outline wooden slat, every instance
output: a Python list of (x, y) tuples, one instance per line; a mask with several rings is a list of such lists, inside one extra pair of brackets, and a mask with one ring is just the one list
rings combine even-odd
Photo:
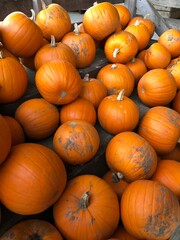
[(170, 7), (175, 8), (180, 8), (180, 1), (178, 0), (150, 0), (151, 3), (154, 4), (162, 6)]
[(136, 6), (137, 0), (125, 0), (124, 3), (124, 4), (129, 10), (131, 14), (131, 17), (135, 17), (136, 13)]

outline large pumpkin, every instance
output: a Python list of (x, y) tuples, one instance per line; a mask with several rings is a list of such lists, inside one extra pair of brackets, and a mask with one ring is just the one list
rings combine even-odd
[(92, 175), (83, 175), (74, 178), (69, 181), (64, 192), (57, 202), (54, 205), (53, 209), (53, 213), (55, 224), (62, 234), (66, 239), (77, 240), (93, 240), (102, 240), (106, 239), (112, 235), (118, 224), (120, 219), (119, 202), (116, 194), (108, 184), (102, 179), (96, 176)]
[(125, 190), (121, 199), (121, 216), (123, 224), (127, 231), (131, 234), (137, 238), (144, 239), (151, 239), (156, 240), (169, 239), (173, 234), (179, 225), (180, 221), (180, 206), (177, 198), (173, 192), (163, 185), (156, 181), (150, 180), (137, 180), (128, 185), (128, 186)]
[(52, 150), (48, 147), (37, 143), (23, 143), (12, 147), (10, 152), (6, 160), (3, 164), (0, 169), (0, 191), (1, 201), (3, 205), (11, 211), (19, 214), (26, 215), (34, 214), (42, 212), (49, 208), (59, 198), (63, 191), (66, 185), (67, 177), (65, 166), (59, 156)]
[(157, 164), (157, 155), (155, 151), (151, 145), (145, 139), (134, 132), (130, 132), (126, 131), (118, 134), (113, 137), (109, 142), (106, 148), (106, 162), (110, 169), (114, 172), (118, 173), (118, 172), (122, 174), (124, 179), (130, 182), (140, 179), (149, 179), (153, 174), (156, 168)]
[(162, 106), (157, 106), (149, 109), (142, 118), (138, 128), (138, 134), (145, 138), (154, 148), (158, 154), (165, 154), (170, 152), (175, 148), (176, 144), (177, 143), (180, 136), (180, 115), (174, 110), (168, 107)]
[(94, 126), (90, 123), (84, 120), (80, 120), (76, 119), (78, 120), (72, 120), (65, 122), (62, 124), (60, 126), (56, 131), (53, 138), (53, 146), (55, 150), (59, 155), (62, 159), (65, 162), (72, 165), (81, 165), (89, 161), (94, 157), (97, 152), (99, 148), (100, 142), (100, 138), (98, 132)]
[(38, 219), (32, 218), (34, 219), (23, 220), (17, 223), (11, 227), (1, 236), (1, 240), (6, 240), (10, 238), (11, 240), (22, 239), (37, 239), (41, 240), (50, 239), (63, 240), (62, 236), (61, 234), (53, 224), (45, 220)]
[(52, 61), (49, 61), (43, 64), (37, 71), (35, 77), (35, 83), (38, 90), (42, 97), (51, 103), (59, 105), (61, 105), (69, 103), (76, 99), (80, 94), (81, 90), (82, 84), (81, 76), (77, 70), (72, 64), (65, 60), (56, 60)]
[(32, 20), (23, 13), (18, 11), (15, 11), (6, 16), (1, 25), (1, 39), (4, 46), (6, 48), (16, 56), (19, 57), (29, 57), (35, 54), (36, 51), (42, 46), (43, 42), (43, 35), (41, 30), (33, 20)]
[(6, 158), (10, 151), (12, 144), (12, 137), (10, 129), (7, 123), (2, 115), (0, 115), (0, 164), (5, 161)]

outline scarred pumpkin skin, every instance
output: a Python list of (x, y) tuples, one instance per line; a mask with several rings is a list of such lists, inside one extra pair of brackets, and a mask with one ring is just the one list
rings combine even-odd
[(38, 219), (36, 219), (32, 218), (34, 219), (25, 220), (18, 223), (13, 226), (9, 229), (2, 235), (0, 239), (3, 240), (12, 239), (10, 240), (15, 240), (20, 239), (18, 240), (29, 239), (36, 239), (43, 240), (50, 239), (63, 240), (61, 233), (60, 233), (54, 225), (44, 220)]
[(172, 102), (172, 108), (180, 114), (180, 90), (178, 90), (175, 97)]
[(134, 236), (141, 239), (151, 239), (156, 240), (169, 239), (173, 234), (179, 225), (180, 221), (180, 206), (177, 198), (173, 192), (163, 185), (156, 181), (150, 180), (137, 180), (128, 185), (123, 194), (121, 201), (121, 216), (122, 222), (127, 231)]
[(58, 155), (52, 150), (48, 147), (37, 143), (23, 143), (12, 147), (10, 152), (6, 160), (1, 167), (0, 172), (0, 191), (1, 201), (3, 205), (11, 211), (23, 215), (27, 215), (36, 214), (44, 211), (50, 207), (60, 196), (65, 188), (67, 179), (67, 175), (65, 167), (62, 161)]
[(109, 238), (112, 234), (116, 228), (119, 222), (120, 218), (119, 204), (118, 199), (116, 194), (108, 184), (102, 179), (94, 175), (84, 175), (73, 178), (69, 181), (65, 190), (63, 194), (59, 199), (53, 206), (53, 214), (56, 227), (57, 227), (66, 239), (77, 240), (93, 240), (103, 240)]

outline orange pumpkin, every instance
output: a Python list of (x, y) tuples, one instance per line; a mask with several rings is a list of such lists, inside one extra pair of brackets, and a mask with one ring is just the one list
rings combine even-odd
[(158, 44), (159, 43), (166, 47), (171, 54), (171, 57), (174, 58), (179, 56), (180, 54), (180, 31), (177, 29), (169, 29), (165, 31), (159, 36), (158, 40)]
[(35, 69), (38, 70), (42, 64), (48, 61), (59, 59), (62, 60), (66, 60), (70, 62), (75, 68), (76, 66), (76, 57), (74, 53), (71, 48), (67, 45), (61, 42), (55, 42), (55, 40), (54, 36), (51, 36), (51, 43), (48, 43), (43, 46), (37, 51), (35, 55), (34, 60)]
[(121, 199), (121, 216), (122, 222), (126, 230), (136, 238), (152, 239), (156, 240), (169, 239), (173, 234), (179, 225), (180, 219), (180, 206), (177, 198), (173, 192), (163, 185), (156, 181), (150, 180), (138, 180), (129, 184), (125, 190)]
[(122, 223), (120, 223), (115, 231), (111, 237), (112, 240), (114, 239), (121, 240), (139, 240), (139, 238), (137, 238), (130, 234), (124, 227)]
[(57, 152), (64, 162), (74, 165), (81, 165), (89, 161), (94, 157), (98, 150), (100, 145), (100, 137), (96, 129), (93, 125), (86, 121), (77, 119), (79, 120), (74, 120), (68, 121), (60, 125), (58, 129), (56, 131), (53, 138), (53, 146), (56, 152)]
[(111, 171), (116, 172), (120, 172), (123, 176), (126, 181), (131, 182), (140, 179), (149, 179), (153, 174), (156, 168), (157, 164), (157, 155), (155, 151), (148, 141), (134, 132), (125, 131), (114, 136), (109, 142), (106, 148), (106, 160), (107, 164), (111, 170)]
[(142, 118), (138, 128), (138, 134), (146, 139), (154, 148), (158, 154), (165, 154), (171, 152), (175, 147), (180, 136), (180, 115), (174, 110), (168, 107), (162, 106), (157, 106), (149, 109)]
[(109, 133), (114, 135), (124, 131), (129, 131), (134, 130), (137, 125), (139, 121), (139, 117), (140, 117), (138, 106), (134, 103), (134, 101), (124, 95), (124, 90), (121, 90), (119, 94), (120, 95), (111, 95), (104, 98), (101, 102), (98, 108), (97, 117), (98, 115), (98, 120), (103, 129)]
[(175, 160), (179, 162), (180, 162), (180, 144), (178, 141), (174, 149), (170, 152), (166, 154), (160, 155), (160, 158), (163, 159), (170, 159)]
[(1, 29), (1, 39), (4, 47), (8, 49), (11, 53), (18, 57), (29, 57), (35, 54), (36, 51), (42, 46), (43, 40), (43, 35), (41, 30), (35, 22), (28, 17), (24, 13), (17, 11), (16, 11), (7, 15), (3, 21), (2, 20)]
[(121, 31), (121, 32), (113, 34), (109, 36), (105, 43), (104, 49), (105, 55), (108, 61), (109, 61), (112, 63), (126, 63), (132, 59), (137, 54), (138, 50), (138, 42), (136, 38), (132, 33), (125, 31)]
[(81, 76), (77, 70), (72, 64), (65, 60), (56, 60), (52, 61), (49, 61), (43, 64), (37, 71), (35, 77), (35, 83), (38, 90), (42, 97), (51, 103), (59, 105), (61, 105), (69, 103), (76, 99), (80, 94), (81, 90), (82, 84)]
[(13, 57), (5, 57), (3, 56), (3, 52), (0, 52), (0, 87), (0, 103), (3, 104), (10, 103), (15, 101), (21, 98), (25, 93), (27, 89), (28, 85), (28, 77), (26, 72), (22, 64)]
[(7, 123), (2, 115), (0, 115), (0, 145), (1, 152), (0, 153), (0, 164), (2, 164), (6, 159), (11, 149), (12, 143), (12, 137), (10, 129)]
[[(57, 202), (54, 204), (53, 209), (54, 222), (57, 227), (66, 239), (79, 240), (103, 240), (109, 238), (117, 227), (120, 217), (119, 204), (118, 199), (116, 194), (109, 185), (102, 179), (94, 175), (84, 175), (75, 177), (69, 181), (64, 192)], [(79, 224), (83, 222), (83, 225)]]
[(11, 240), (22, 239), (50, 239), (63, 240), (62, 236), (61, 234), (53, 224), (45, 220), (37, 219), (36, 219), (32, 218), (34, 219), (23, 220), (17, 223), (11, 227), (1, 236), (1, 240), (5, 240), (9, 238), (9, 236), (11, 236)]
[(138, 95), (140, 99), (145, 105), (150, 106), (168, 105), (174, 98), (176, 94), (177, 89), (177, 85), (175, 80), (172, 74), (165, 69), (158, 68), (160, 69), (154, 69), (150, 70), (142, 76), (138, 83), (137, 89)]
[(129, 9), (124, 5), (120, 4), (116, 4), (115, 6), (118, 12), (120, 20), (120, 23), (122, 27), (123, 30), (127, 25), (131, 19), (131, 13)]
[(152, 44), (151, 44), (149, 48), (147, 49), (144, 57), (144, 61), (146, 65), (149, 69), (166, 68), (170, 62), (171, 60), (171, 55), (168, 49), (161, 44), (157, 42), (156, 42)]
[(96, 53), (96, 47), (94, 39), (91, 36), (91, 35), (85, 32), (84, 33), (79, 31), (77, 23), (75, 23), (74, 26), (74, 30), (73, 32), (69, 32), (66, 34), (64, 36), (61, 41), (63, 43), (67, 45), (71, 48), (74, 53), (76, 57), (76, 64), (77, 68), (83, 68), (87, 67), (94, 61)]
[(0, 169), (0, 191), (1, 201), (3, 205), (11, 211), (23, 215), (27, 215), (36, 214), (44, 211), (50, 207), (59, 198), (66, 186), (67, 176), (65, 167), (59, 156), (52, 150), (48, 147), (37, 143), (23, 143), (12, 147), (10, 152), (6, 160), (3, 164)]
[(172, 108), (180, 114), (180, 90), (178, 90), (174, 99), (173, 100), (172, 104)]
[(67, 121), (80, 119), (88, 122), (92, 124), (93, 126), (96, 122), (96, 111), (94, 105), (88, 100), (84, 98), (80, 97), (79, 97), (70, 103), (62, 106), (62, 107), (60, 110), (60, 120), (61, 124), (66, 122)]
[(94, 105), (95, 109), (97, 109), (102, 99), (107, 96), (107, 91), (106, 87), (103, 83), (103, 82), (98, 79), (94, 77), (90, 77), (88, 73), (86, 73), (83, 79), (81, 93), (80, 92), (80, 97), (82, 97), (88, 100)]
[(138, 58), (139, 58), (144, 61), (144, 59), (147, 49), (142, 49), (144, 50), (139, 51), (137, 55), (135, 56)]
[(178, 57), (173, 59), (172, 59), (169, 64), (166, 68), (174, 77), (176, 81), (177, 85), (177, 89), (179, 89), (180, 91), (180, 57)]
[(41, 0), (42, 6), (42, 10), (40, 10), (36, 16), (36, 23), (42, 31), (44, 38), (45, 38), (50, 41), (51, 39), (51, 35), (53, 35), (54, 36), (56, 41), (60, 41), (65, 34), (71, 30), (71, 21), (69, 13), (59, 4), (55, 3), (53, 3), (46, 5), (44, 1), (42, 0)]
[(17, 108), (15, 112), (15, 119), (20, 123), (23, 128), (24, 132), (29, 139), (37, 140), (41, 140), (51, 136), (59, 126), (59, 112), (56, 106), (55, 106), (44, 99), (42, 98), (33, 98), (28, 100), (27, 100), (20, 104)]
[(159, 161), (155, 172), (154, 173), (151, 179), (159, 182), (170, 189), (177, 197), (180, 201), (180, 173), (179, 175), (180, 169), (180, 162), (173, 160), (164, 159), (164, 160)]
[(3, 43), (0, 43), (0, 52), (2, 52), (4, 57), (13, 57), (17, 60), (19, 61), (18, 57), (17, 57), (8, 50), (1, 44)]
[(112, 3), (108, 2), (103, 2), (99, 3), (95, 2), (91, 7), (86, 10), (83, 16), (83, 25), (86, 32), (91, 35), (94, 39), (98, 40), (102, 40), (104, 39), (111, 34), (116, 30), (119, 24), (119, 15), (117, 10)]
[(132, 73), (129, 68), (125, 65), (123, 64), (118, 63), (114, 64), (108, 64), (102, 67), (99, 71), (97, 75), (97, 79), (99, 79), (105, 86), (107, 90), (107, 95), (118, 94), (121, 89), (124, 89), (124, 95), (128, 97), (130, 96), (133, 91), (135, 82), (134, 79), (134, 77)]
[(22, 143), (26, 142), (25, 141), (25, 134), (23, 129), (21, 125), (14, 117), (6, 115), (3, 116), (3, 117), (7, 123), (10, 129), (12, 138), (12, 146)]

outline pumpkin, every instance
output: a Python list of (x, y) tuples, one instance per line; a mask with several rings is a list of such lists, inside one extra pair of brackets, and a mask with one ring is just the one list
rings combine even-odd
[(149, 109), (142, 118), (138, 127), (138, 134), (146, 139), (154, 148), (158, 154), (166, 154), (172, 151), (175, 147), (178, 140), (180, 136), (180, 115), (174, 110), (168, 107), (164, 106), (157, 106)]
[(124, 30), (131, 33), (136, 37), (138, 44), (138, 51), (140, 51), (146, 48), (149, 43), (150, 39), (150, 33), (146, 25), (141, 23), (141, 21), (137, 20), (135, 23), (128, 26), (124, 29)]
[(26, 142), (25, 141), (25, 134), (23, 129), (19, 121), (18, 121), (12, 116), (4, 115), (3, 117), (7, 123), (10, 129), (11, 133), (12, 141), (11, 145), (13, 146), (18, 144)]
[(71, 21), (69, 13), (67, 12), (65, 8), (63, 8), (60, 4), (54, 3), (53, 3), (46, 5), (44, 1), (42, 0), (41, 1), (42, 9), (37, 13), (36, 18), (36, 23), (42, 31), (44, 38), (45, 38), (50, 41), (52, 35), (54, 36), (56, 41), (60, 41), (65, 34), (71, 30)]
[(36, 214), (44, 211), (50, 207), (61, 195), (65, 188), (67, 179), (67, 175), (65, 167), (62, 161), (58, 155), (52, 150), (48, 147), (37, 143), (23, 143), (12, 147), (10, 152), (6, 160), (3, 164), (0, 169), (0, 191), (1, 201), (4, 206), (11, 211), (15, 213), (23, 215), (27, 215)]
[(146, 66), (146, 65), (142, 59), (136, 57), (130, 60), (130, 61), (126, 63), (126, 65), (131, 71), (133, 75), (135, 83), (135, 87), (137, 87), (137, 85), (140, 79), (148, 70)]
[(125, 179), (124, 181), (123, 176), (122, 174), (118, 172), (118, 173), (113, 172), (110, 170), (106, 172), (102, 178), (109, 184), (116, 193), (118, 197), (119, 200), (119, 202), (125, 189), (128, 185), (129, 184)]
[(139, 121), (139, 117), (140, 117), (138, 106), (136, 105), (134, 101), (124, 95), (124, 90), (121, 90), (119, 94), (117, 95), (111, 95), (104, 98), (101, 102), (98, 108), (97, 112), (98, 120), (102, 128), (109, 133), (114, 135), (124, 131), (129, 131), (134, 130), (137, 125)]
[(41, 140), (51, 136), (59, 126), (59, 112), (56, 106), (55, 106), (44, 99), (42, 98), (33, 98), (28, 100), (27, 100), (20, 104), (17, 108), (15, 112), (15, 118), (21, 125), (27, 138), (35, 140)]
[(79, 31), (77, 23), (75, 23), (74, 26), (74, 31), (66, 33), (61, 41), (63, 43), (67, 45), (71, 48), (74, 53), (76, 57), (76, 64), (77, 68), (83, 68), (87, 67), (94, 61), (96, 53), (96, 47), (94, 39), (88, 33), (84, 32), (84, 33)]
[(166, 154), (160, 155), (160, 158), (163, 159), (170, 159), (175, 160), (179, 162), (180, 162), (180, 144), (178, 141), (174, 149), (170, 152)]
[(170, 29), (172, 28), (168, 29), (161, 34), (158, 39), (158, 43), (162, 44), (164, 46), (168, 49), (171, 54), (171, 58), (174, 58), (179, 56), (180, 54), (180, 31), (177, 29)]
[(83, 77), (82, 87), (80, 95), (80, 97), (84, 98), (88, 100), (94, 105), (95, 109), (97, 109), (102, 99), (107, 96), (107, 91), (106, 87), (103, 83), (103, 82), (98, 79), (94, 77), (90, 77), (88, 73)]
[(180, 114), (180, 90), (178, 90), (175, 96), (175, 97), (172, 102), (172, 108)]
[(105, 86), (107, 90), (107, 95), (109, 95), (118, 94), (121, 89), (124, 89), (124, 95), (128, 97), (130, 96), (133, 91), (135, 82), (134, 77), (131, 71), (126, 65), (118, 63), (114, 64), (107, 64), (100, 69), (97, 74), (96, 78), (100, 80)]
[(137, 54), (138, 50), (138, 42), (136, 38), (132, 33), (125, 31), (121, 31), (121, 32), (110, 35), (106, 41), (104, 47), (104, 52), (106, 57), (109, 62), (114, 63), (126, 63), (132, 59)]
[(87, 9), (83, 15), (83, 25), (86, 32), (91, 35), (94, 39), (98, 40), (102, 40), (104, 39), (111, 34), (116, 30), (119, 24), (120, 18), (119, 20), (119, 15), (117, 10), (113, 4), (109, 2), (102, 2), (100, 3), (94, 2), (93, 6)]
[(70, 62), (75, 68), (76, 66), (76, 58), (74, 53), (71, 48), (67, 45), (61, 42), (55, 42), (55, 37), (53, 36), (51, 36), (51, 43), (48, 43), (43, 46), (37, 51), (35, 55), (34, 60), (35, 69), (38, 70), (42, 64), (48, 61), (59, 59), (62, 60), (66, 60)]
[(176, 81), (177, 85), (177, 89), (180, 89), (180, 57), (179, 57), (172, 59), (169, 64), (166, 68), (174, 77)]
[(150, 106), (166, 105), (170, 103), (174, 98), (176, 94), (177, 89), (177, 85), (175, 80), (172, 74), (165, 69), (164, 69), (158, 68), (160, 69), (154, 69), (150, 70), (142, 76), (138, 83), (137, 90), (138, 95), (140, 99), (145, 105)]
[(28, 77), (26, 72), (22, 64), (13, 57), (5, 57), (3, 56), (3, 52), (0, 52), (0, 87), (1, 85), (0, 92), (0, 104), (5, 104), (13, 102), (21, 98), (25, 93), (27, 89), (28, 83)]
[(149, 48), (147, 49), (144, 57), (144, 61), (146, 65), (148, 68), (149, 69), (166, 68), (170, 62), (171, 60), (171, 55), (168, 49), (161, 44), (157, 42), (151, 44)]
[(139, 58), (144, 61), (144, 59), (147, 49), (142, 49), (144, 50), (139, 51), (136, 56), (138, 58)]
[(136, 238), (152, 239), (156, 240), (169, 239), (173, 234), (179, 225), (180, 219), (180, 206), (177, 198), (173, 192), (163, 185), (156, 181), (150, 180), (138, 180), (129, 184), (125, 190), (121, 199), (121, 216), (122, 222), (126, 230)]
[(112, 240), (114, 239), (121, 240), (139, 240), (139, 238), (137, 238), (130, 234), (125, 228), (122, 223), (122, 221), (118, 226), (117, 228), (111, 237)]
[(119, 204), (118, 199), (116, 194), (108, 184), (104, 180), (97, 176), (93, 175), (81, 175), (83, 176), (78, 176), (68, 181), (66, 188), (63, 194), (53, 206), (53, 213), (55, 225), (66, 239), (79, 240), (103, 240), (109, 238), (117, 227), (120, 217)]
[(131, 182), (140, 179), (149, 179), (153, 174), (156, 168), (157, 164), (157, 155), (155, 151), (148, 141), (134, 132), (129, 131), (125, 131), (115, 135), (109, 142), (106, 148), (106, 162), (112, 172), (121, 173), (123, 177), (126, 181)]
[(19, 61), (18, 57), (17, 57), (8, 50), (1, 44), (3, 43), (0, 43), (0, 52), (2, 52), (4, 57), (13, 57), (17, 60)]
[(100, 138), (99, 134), (94, 126), (88, 122), (84, 120), (82, 120), (76, 119), (78, 120), (74, 120), (68, 121), (60, 125), (58, 129), (56, 131), (53, 137), (53, 147), (54, 149), (65, 163), (67, 163), (71, 165), (81, 165), (89, 161), (94, 157), (98, 150), (100, 145)]
[(116, 8), (118, 12), (120, 20), (120, 23), (122, 27), (123, 30), (127, 25), (131, 19), (131, 13), (129, 9), (124, 5), (120, 4), (117, 4), (113, 6), (117, 7)]
[(157, 165), (157, 167), (151, 179), (159, 182), (170, 189), (177, 197), (180, 201), (180, 173), (179, 175), (180, 169), (180, 162), (173, 160), (163, 159), (165, 160), (160, 160)]
[(17, 11), (14, 11), (6, 16), (2, 22), (1, 27), (1, 39), (4, 47), (17, 57), (29, 57), (35, 54), (36, 51), (42, 46), (43, 40), (43, 35), (41, 30), (36, 23), (25, 14), (21, 12)]
[(79, 73), (75, 67), (72, 64), (65, 60), (55, 60), (53, 61), (49, 61), (43, 64), (37, 71), (35, 77), (35, 83), (38, 90), (42, 97), (51, 103), (59, 105), (61, 105), (69, 103), (76, 99), (80, 94), (81, 90), (82, 82), (81, 77)]
[(60, 110), (60, 120), (61, 124), (67, 121), (80, 119), (88, 122), (92, 124), (93, 126), (96, 122), (96, 111), (94, 105), (88, 100), (84, 98), (80, 97), (79, 97), (70, 103), (62, 106), (62, 107)]
[(2, 164), (6, 159), (11, 149), (12, 143), (12, 138), (11, 131), (7, 123), (2, 115), (0, 113), (0, 134), (1, 132), (0, 137), (0, 164)]
[(44, 220), (32, 218), (33, 219), (22, 220), (11, 227), (1, 236), (1, 240), (5, 240), (11, 238), (11, 240), (22, 239), (43, 239), (41, 240), (50, 239), (63, 240), (61, 233), (60, 233), (54, 225), (46, 220)]

